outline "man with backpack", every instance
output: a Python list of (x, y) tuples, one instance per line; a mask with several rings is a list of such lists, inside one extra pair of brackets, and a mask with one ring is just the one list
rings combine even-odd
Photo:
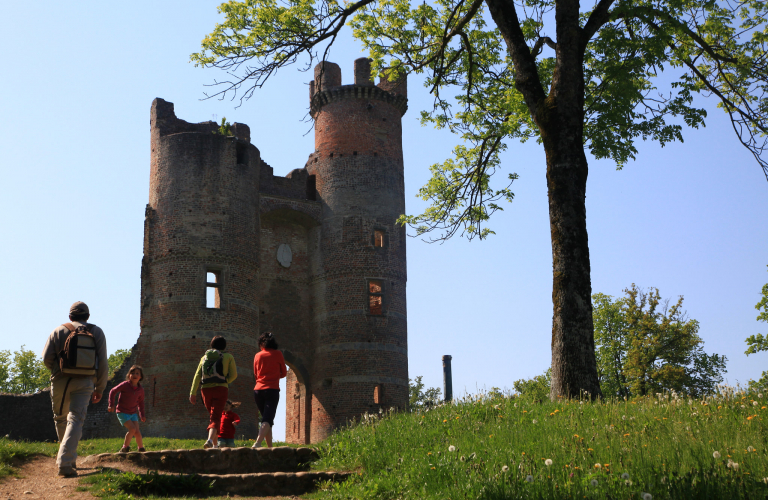
[(57, 435), (60, 445), (56, 460), (59, 476), (69, 477), (77, 475), (76, 469), (77, 447), (80, 440), (89, 402), (98, 403), (107, 384), (108, 369), (106, 340), (102, 329), (95, 325), (86, 323), (90, 316), (88, 306), (82, 302), (75, 302), (70, 309), (69, 316), (70, 322), (57, 327), (49, 336), (44, 349), (43, 362), (51, 373), (51, 398)]
[(221, 336), (214, 336), (210, 343), (210, 349), (203, 355), (195, 372), (189, 398), (190, 403), (195, 404), (197, 389), (202, 386), (201, 390), (203, 402), (210, 415), (210, 422), (208, 426), (208, 438), (203, 448), (218, 448), (218, 437), (222, 413), (228, 398), (228, 387), (237, 377), (237, 370), (233, 355), (221, 352), (226, 349), (226, 340)]

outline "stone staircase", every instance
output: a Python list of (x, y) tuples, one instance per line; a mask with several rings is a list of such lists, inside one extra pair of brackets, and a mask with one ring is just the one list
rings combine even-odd
[(109, 453), (88, 456), (81, 462), (81, 466), (94, 467), (110, 464), (119, 466), (120, 463), (132, 465), (139, 468), (164, 473), (198, 474), (205, 479), (215, 480), (214, 487), (217, 493), (260, 496), (299, 495), (313, 490), (319, 482), (328, 481), (340, 482), (350, 476), (351, 472), (320, 471), (309, 471), (309, 465), (318, 458), (317, 453), (311, 448), (276, 447), (256, 449), (241, 447), (236, 448), (150, 451), (145, 452)]

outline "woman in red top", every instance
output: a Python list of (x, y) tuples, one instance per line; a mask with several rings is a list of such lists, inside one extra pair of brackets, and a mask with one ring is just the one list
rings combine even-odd
[(278, 345), (272, 333), (266, 332), (259, 337), (259, 344), (261, 351), (254, 356), (254, 374), (256, 382), (254, 389), (254, 397), (262, 418), (262, 422), (257, 439), (253, 446), (255, 448), (259, 447), (262, 441), (266, 439), (267, 447), (272, 447), (272, 428), (279, 399), (279, 380), (287, 376), (287, 371), (283, 355), (278, 349)]

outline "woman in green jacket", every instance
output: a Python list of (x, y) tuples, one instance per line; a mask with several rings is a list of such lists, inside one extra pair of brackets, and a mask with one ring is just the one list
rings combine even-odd
[(234, 359), (231, 354), (222, 352), (226, 347), (226, 340), (221, 336), (215, 336), (211, 341), (209, 350), (203, 355), (196, 370), (189, 398), (190, 403), (195, 404), (198, 387), (202, 386), (201, 392), (203, 402), (210, 415), (210, 422), (208, 426), (208, 438), (203, 448), (218, 448), (218, 436), (222, 413), (228, 398), (228, 385), (236, 379), (237, 371)]

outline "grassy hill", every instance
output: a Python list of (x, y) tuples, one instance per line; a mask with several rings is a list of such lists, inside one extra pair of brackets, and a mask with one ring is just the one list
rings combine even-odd
[(358, 470), (355, 479), (340, 485), (326, 485), (314, 498), (397, 499), (561, 499), (565, 498), (660, 499), (760, 499), (768, 497), (768, 437), (765, 418), (768, 402), (762, 394), (730, 393), (704, 400), (695, 400), (668, 394), (625, 401), (600, 402), (570, 401), (540, 403), (517, 398), (480, 396), (419, 413), (370, 415), (358, 424), (333, 436), (320, 446), (322, 459), (317, 468)]
[[(668, 394), (623, 401), (597, 402), (582, 401), (536, 402), (520, 398), (480, 396), (414, 413), (388, 413), (369, 415), (316, 446), (322, 458), (313, 468), (358, 471), (354, 478), (342, 484), (326, 484), (309, 498), (360, 499), (676, 499), (768, 499), (768, 430), (766, 423), (768, 400), (763, 394), (730, 392), (701, 401)], [(0, 438), (0, 476), (12, 473), (12, 462), (36, 454), (55, 455), (56, 443), (22, 443)], [(81, 441), (80, 455), (117, 450), (120, 439)], [(200, 447), (203, 442), (145, 438), (150, 449)], [(92, 481), (118, 484), (124, 478), (95, 476)], [(93, 491), (106, 498), (127, 498), (126, 493), (101, 493), (100, 486)]]

